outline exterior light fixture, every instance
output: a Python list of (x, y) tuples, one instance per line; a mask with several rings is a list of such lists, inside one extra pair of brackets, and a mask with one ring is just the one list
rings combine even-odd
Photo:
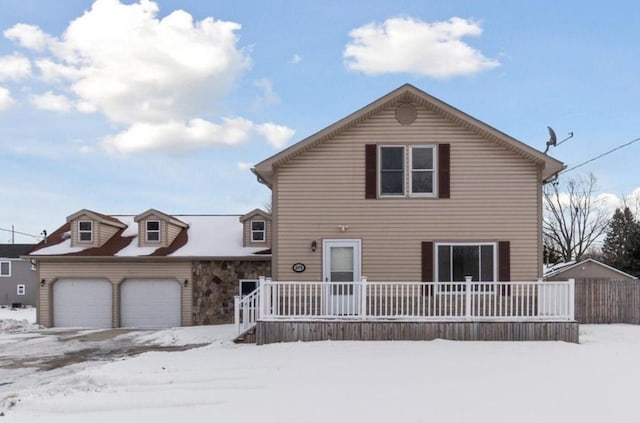
[(314, 252), (316, 251), (317, 247), (317, 242), (316, 240), (312, 240), (311, 245), (311, 251)]
[(40, 283), (40, 286), (43, 287), (46, 285), (46, 280), (44, 279), (42, 279)]
[(183, 285), (185, 288), (188, 286), (188, 281), (189, 280), (185, 279)]

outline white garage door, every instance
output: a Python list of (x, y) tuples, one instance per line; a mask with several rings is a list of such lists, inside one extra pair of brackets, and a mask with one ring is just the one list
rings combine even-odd
[(181, 286), (177, 280), (137, 279), (128, 279), (121, 284), (121, 327), (150, 328), (163, 328), (180, 326), (181, 320)]
[(55, 327), (112, 328), (112, 285), (110, 281), (102, 279), (60, 279), (53, 284), (53, 323)]

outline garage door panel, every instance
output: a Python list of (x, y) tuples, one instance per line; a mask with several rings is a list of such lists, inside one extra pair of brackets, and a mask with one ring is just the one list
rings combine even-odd
[(176, 279), (128, 279), (122, 283), (120, 292), (121, 304), (121, 327), (149, 328), (164, 328), (181, 326), (181, 285)]
[(108, 328), (112, 327), (112, 283), (105, 279), (60, 279), (53, 284), (53, 323), (55, 327)]

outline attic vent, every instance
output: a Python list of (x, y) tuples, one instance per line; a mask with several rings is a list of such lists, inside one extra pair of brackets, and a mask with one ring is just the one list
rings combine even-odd
[(396, 109), (396, 118), (398, 122), (404, 125), (408, 125), (413, 123), (417, 117), (417, 109), (411, 104), (405, 103), (399, 105)]

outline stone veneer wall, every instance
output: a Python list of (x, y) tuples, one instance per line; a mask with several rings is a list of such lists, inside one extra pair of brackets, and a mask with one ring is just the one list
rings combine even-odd
[(193, 296), (193, 325), (199, 325), (233, 323), (234, 315), (234, 296), (238, 295), (238, 279), (256, 279), (260, 276), (271, 277), (271, 257), (263, 261), (245, 261), (241, 260), (229, 261), (193, 261), (192, 266)]

